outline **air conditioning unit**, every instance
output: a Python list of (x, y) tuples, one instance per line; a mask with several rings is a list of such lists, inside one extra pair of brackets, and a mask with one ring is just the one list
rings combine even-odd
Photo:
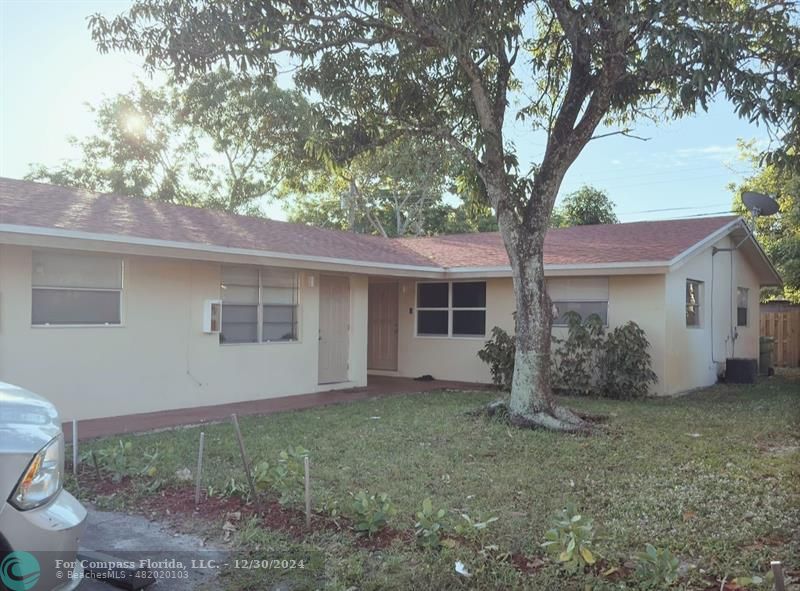
[(222, 300), (206, 300), (204, 304), (203, 319), (203, 332), (207, 334), (219, 334), (221, 330)]

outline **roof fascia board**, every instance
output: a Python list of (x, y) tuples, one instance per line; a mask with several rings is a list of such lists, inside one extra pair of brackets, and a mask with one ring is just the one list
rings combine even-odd
[(216, 246), (107, 234), (100, 234), (69, 230), (0, 224), (0, 242), (32, 246), (51, 246), (57, 248), (70, 248), (79, 250), (104, 251), (127, 254), (198, 260), (210, 260), (222, 262), (260, 264), (316, 270), (335, 270), (362, 273), (378, 270), (384, 275), (424, 277), (441, 277), (445, 270), (440, 267), (434, 267), (372, 262), (335, 258)]

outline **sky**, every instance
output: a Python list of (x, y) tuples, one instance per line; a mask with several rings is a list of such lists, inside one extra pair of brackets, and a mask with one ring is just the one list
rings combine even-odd
[[(97, 105), (102, 98), (129, 91), (137, 77), (147, 79), (137, 55), (117, 53), (102, 55), (95, 48), (87, 28), (87, 16), (99, 12), (110, 16), (122, 11), (131, 3), (127, 0), (0, 0), (0, 176), (22, 179), (33, 162), (51, 165), (76, 156), (67, 140), (68, 136), (84, 137), (94, 131), (93, 118), (85, 103)], [(736, 117), (730, 104), (722, 102), (693, 117), (659, 125), (637, 124), (634, 133), (650, 139), (643, 141), (617, 136), (591, 141), (566, 176), (559, 198), (587, 183), (607, 191), (622, 222), (692, 216), (729, 211), (732, 197), (728, 184), (739, 182), (752, 172), (747, 163), (737, 158), (737, 139), (766, 140), (766, 131)], [(521, 162), (534, 160), (543, 153), (543, 141), (520, 125), (510, 124), (507, 135), (517, 148)], [(286, 219), (280, 204), (264, 204), (265, 214), (276, 219)], [(158, 75), (154, 82), (164, 81)]]

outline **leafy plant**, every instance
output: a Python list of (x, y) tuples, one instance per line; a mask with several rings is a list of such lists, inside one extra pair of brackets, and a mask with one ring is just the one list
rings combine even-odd
[(498, 520), (498, 517), (494, 516), (488, 518), (482, 521), (479, 519), (473, 519), (467, 512), (460, 514), (460, 521), (455, 525), (454, 529), (455, 533), (469, 540), (474, 541), (478, 539), (487, 529), (490, 524)]
[[(226, 497), (237, 496), (246, 497), (249, 495), (250, 491), (246, 483), (238, 481), (233, 477), (230, 477), (226, 482), (220, 493), (220, 497)], [(209, 496), (211, 496), (211, 491), (209, 491)]]
[(657, 377), (651, 367), (651, 358), (648, 350), (649, 344), (644, 331), (635, 322), (629, 321), (624, 325), (613, 329), (608, 335), (604, 345), (601, 365), (603, 376), (602, 392), (605, 397), (620, 399), (629, 399), (643, 397), (648, 394), (649, 385), (657, 382)]
[(421, 547), (435, 549), (439, 548), (441, 544), (440, 536), (443, 529), (442, 519), (446, 516), (446, 511), (443, 509), (435, 510), (430, 498), (425, 498), (422, 504), (422, 510), (416, 513), (417, 522), (415, 524), (415, 531), (417, 542)]
[(671, 586), (678, 580), (678, 573), (679, 561), (667, 548), (659, 549), (650, 544), (646, 544), (646, 551), (637, 554), (637, 576), (641, 588), (650, 589), (659, 589)]
[(355, 521), (354, 528), (356, 532), (369, 536), (371, 536), (385, 527), (390, 517), (396, 514), (396, 510), (391, 501), (389, 496), (385, 493), (369, 495), (366, 491), (361, 491), (353, 496), (353, 501), (352, 508), (355, 515)]
[(565, 314), (567, 321), (567, 336), (563, 339), (553, 335), (553, 354), (551, 358), (553, 366), (553, 382), (556, 387), (569, 393), (586, 395), (595, 391), (598, 377), (596, 369), (602, 350), (604, 335), (604, 329), (602, 320), (597, 314), (591, 314), (584, 321), (578, 312), (570, 311)]
[(279, 453), (277, 461), (272, 464), (266, 461), (258, 463), (254, 471), (254, 482), (259, 489), (270, 488), (279, 493), (279, 504), (287, 504), (296, 498), (304, 488), (304, 458), (309, 455), (309, 451), (301, 446), (291, 446)]
[(515, 338), (499, 327), (494, 327), (491, 332), (491, 338), (478, 353), (478, 357), (490, 366), (493, 383), (504, 390), (510, 391), (513, 378), (515, 354), (516, 350)]
[(545, 533), (545, 541), (541, 546), (554, 555), (567, 571), (574, 574), (581, 568), (592, 565), (597, 561), (592, 549), (595, 532), (592, 520), (578, 513), (575, 503), (570, 502), (554, 516), (552, 521), (553, 527)]
[(101, 469), (110, 473), (113, 483), (118, 483), (125, 477), (130, 475), (130, 458), (129, 454), (132, 449), (132, 445), (131, 441), (125, 442), (119, 440), (116, 445), (96, 451), (96, 455), (97, 461)]

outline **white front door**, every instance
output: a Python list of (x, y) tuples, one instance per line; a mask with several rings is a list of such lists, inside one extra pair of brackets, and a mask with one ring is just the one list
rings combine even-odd
[(319, 288), (319, 344), (318, 383), (323, 384), (342, 382), (348, 381), (349, 335), (350, 313), (350, 290), (348, 277), (320, 275)]

